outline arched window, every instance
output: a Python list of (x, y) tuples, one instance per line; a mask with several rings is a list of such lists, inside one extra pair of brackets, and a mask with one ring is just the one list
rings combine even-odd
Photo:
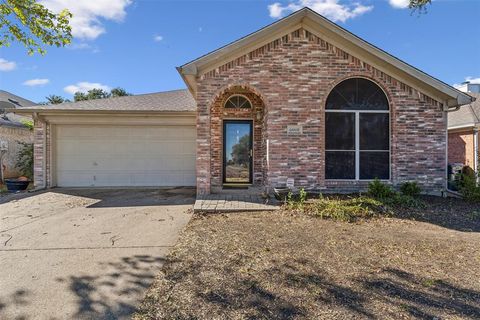
[(229, 97), (224, 106), (226, 108), (250, 108), (252, 107), (251, 103), (245, 96), (241, 95), (233, 95)]
[(325, 175), (326, 179), (347, 180), (370, 180), (376, 178), (386, 180), (390, 178), (390, 133), (389, 106), (387, 98), (382, 89), (372, 81), (362, 78), (352, 78), (343, 81), (336, 86), (327, 97), (325, 121)]

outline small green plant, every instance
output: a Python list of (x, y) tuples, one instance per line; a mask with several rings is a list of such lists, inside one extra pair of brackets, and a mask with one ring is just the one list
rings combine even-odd
[(419, 196), (421, 192), (421, 189), (417, 182), (412, 181), (414, 182), (406, 182), (402, 183), (400, 187), (400, 191), (402, 194), (403, 195), (413, 197), (417, 197)]
[(27, 177), (30, 179), (34, 178), (33, 177), (33, 164), (34, 166), (33, 144), (30, 143), (20, 142), (18, 143), (21, 145), (17, 158), (16, 163), (16, 167), (18, 168), (22, 175)]
[(390, 186), (386, 184), (381, 182), (379, 179), (375, 178), (372, 182), (369, 183), (368, 188), (368, 194), (373, 197), (379, 199), (385, 199), (390, 197), (394, 195), (395, 192), (393, 190)]
[(299, 191), (299, 195), (298, 204), (299, 209), (302, 211), (304, 210), (304, 206), (307, 198), (307, 192), (303, 189), (305, 188), (301, 188)]
[(298, 196), (294, 196), (291, 191), (288, 193), (286, 201), (287, 203), (287, 207), (291, 210), (295, 209), (299, 210), (303, 212), (305, 208), (305, 205), (307, 197), (307, 193), (302, 187), (299, 191), (299, 192)]

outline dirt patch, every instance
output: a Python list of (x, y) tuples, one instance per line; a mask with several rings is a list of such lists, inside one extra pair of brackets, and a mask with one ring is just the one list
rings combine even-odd
[(471, 231), (478, 226), (470, 213), (478, 209), (455, 199), (424, 198), (429, 201), (427, 209), (399, 211), (400, 218), (383, 218), (353, 223), (338, 222), (284, 212), (262, 213), (239, 213), (224, 215), (197, 215), (190, 223), (172, 252), (153, 286), (149, 290), (143, 305), (135, 319), (253, 319), (392, 318), (398, 319), (421, 318), (480, 318), (480, 283), (477, 278), (480, 271), (480, 233), (457, 231), (469, 225)]

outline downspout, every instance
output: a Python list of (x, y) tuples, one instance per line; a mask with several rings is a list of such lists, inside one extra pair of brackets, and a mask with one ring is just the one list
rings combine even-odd
[(478, 170), (479, 152), (479, 147), (478, 132), (478, 128), (474, 128), (473, 142), (474, 144), (474, 171), (476, 172), (477, 176), (477, 183), (479, 180), (480, 176), (478, 176), (479, 171)]

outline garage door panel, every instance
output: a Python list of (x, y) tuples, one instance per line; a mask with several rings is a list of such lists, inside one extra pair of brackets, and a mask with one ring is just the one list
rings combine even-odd
[(56, 129), (56, 171), (57, 185), (64, 186), (195, 186), (195, 126), (151, 126), (147, 127), (135, 126), (63, 126), (59, 125)]

